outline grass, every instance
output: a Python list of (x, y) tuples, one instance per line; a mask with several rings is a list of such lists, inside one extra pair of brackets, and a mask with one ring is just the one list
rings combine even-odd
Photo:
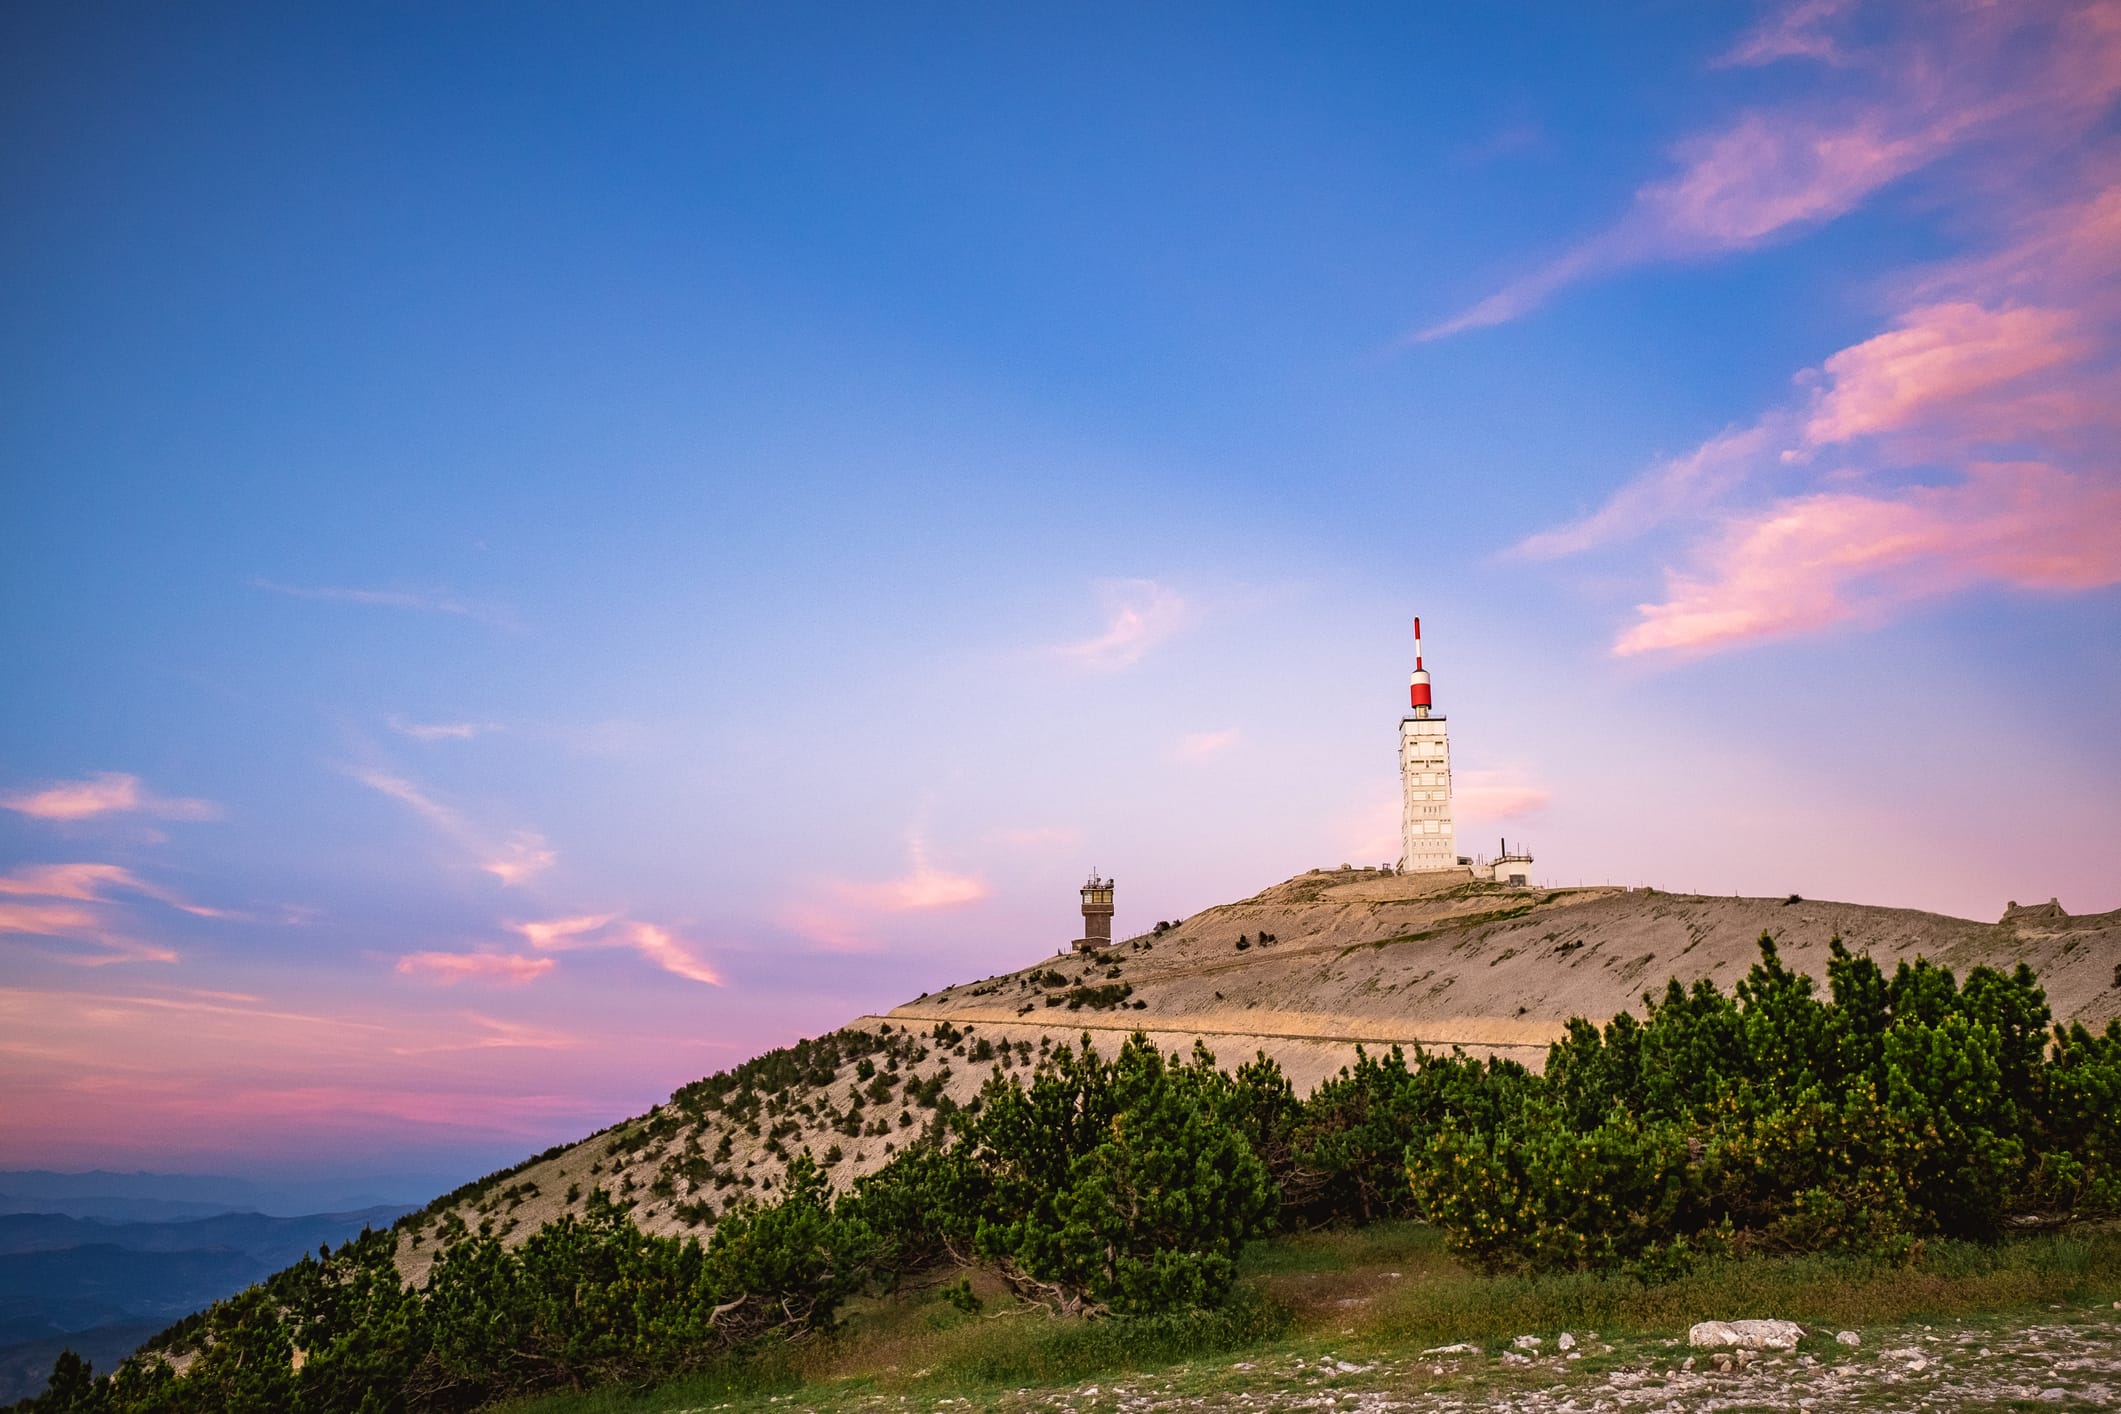
[(1702, 1320), (1776, 1315), (1810, 1325), (1858, 1328), (2121, 1296), (2121, 1232), (2037, 1236), (1994, 1246), (1955, 1242), (1929, 1242), (1916, 1264), (1823, 1255), (1734, 1259), (1704, 1263), (1686, 1276), (1657, 1284), (1584, 1274), (1485, 1277), (1466, 1271), (1449, 1258), (1433, 1230), (1404, 1223), (1347, 1233), (1293, 1237), (1261, 1245), (1246, 1263), (1256, 1287), (1291, 1313), (1296, 1330), (1320, 1328), (1334, 1310), (1346, 1313), (1335, 1330), (1378, 1350), (1458, 1342), (1493, 1343), (1521, 1334), (1590, 1328), (1606, 1334), (1671, 1334)]
[(990, 1274), (950, 1272), (948, 1282), (968, 1275), (986, 1307), (968, 1314), (942, 1298), (944, 1281), (853, 1304), (838, 1335), (648, 1390), (555, 1395), (508, 1406), (517, 1414), (628, 1414), (699, 1409), (852, 1409), (903, 1396), (931, 1402), (952, 1396), (984, 1404), (1008, 1391), (1065, 1388), (1152, 1372), (1167, 1395), (1261, 1388), (1298, 1378), (1288, 1373), (1329, 1354), (1355, 1361), (1401, 1357), (1431, 1347), (1469, 1341), (1497, 1354), (1517, 1335), (1594, 1331), (1620, 1349), (1611, 1359), (1583, 1364), (1585, 1374), (1664, 1342), (1699, 1320), (1775, 1315), (1824, 1329), (1817, 1348), (1833, 1354), (1832, 1332), (1947, 1319), (1983, 1321), (2121, 1299), (2121, 1231), (2049, 1235), (1992, 1246), (1931, 1242), (1913, 1266), (1828, 1256), (1758, 1257), (1704, 1264), (1685, 1277), (1653, 1285), (1627, 1278), (1590, 1276), (1490, 1277), (1467, 1271), (1445, 1252), (1435, 1231), (1415, 1224), (1381, 1224), (1364, 1229), (1284, 1236), (1252, 1246), (1245, 1257), (1238, 1297), (1223, 1311), (1135, 1321), (1062, 1320), (1013, 1302)]

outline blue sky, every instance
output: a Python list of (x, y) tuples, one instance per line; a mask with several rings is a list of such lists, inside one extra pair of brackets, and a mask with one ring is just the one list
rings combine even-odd
[(8, 1011), (0, 1162), (474, 1167), (595, 1128), (709, 1069), (951, 980), (1020, 966), (1073, 934), (1073, 888), (1093, 864), (1119, 877), (1122, 930), (1394, 847), (1394, 734), (1416, 612), (1455, 736), (1464, 833), (1529, 839), (1548, 879), (1834, 897), (1992, 917), (2009, 897), (2120, 907), (2121, 488), (2114, 347), (2121, 292), (2121, 17), (2113, 3), (1915, 9), (1818, 0), (1792, 6), (1182, 7), (530, 8), (16, 7), (0, 18), (0, 342), (5, 700), (0, 719), (0, 1002)]

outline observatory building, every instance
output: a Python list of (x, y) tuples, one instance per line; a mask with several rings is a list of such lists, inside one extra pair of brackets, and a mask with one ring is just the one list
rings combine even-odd
[(1410, 678), (1410, 714), (1401, 721), (1399, 753), (1403, 792), (1402, 853), (1398, 868), (1404, 872), (1459, 868), (1451, 801), (1451, 776), (1446, 718), (1433, 714), (1430, 678), (1422, 663), (1420, 619), (1414, 619), (1416, 662)]

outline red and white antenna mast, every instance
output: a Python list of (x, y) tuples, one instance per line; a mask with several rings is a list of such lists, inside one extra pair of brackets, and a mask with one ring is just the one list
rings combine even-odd
[(1417, 717), (1428, 717), (1432, 704), (1430, 678), (1422, 663), (1420, 618), (1416, 617), (1414, 621), (1414, 633), (1416, 653), (1416, 665), (1410, 677), (1410, 707)]

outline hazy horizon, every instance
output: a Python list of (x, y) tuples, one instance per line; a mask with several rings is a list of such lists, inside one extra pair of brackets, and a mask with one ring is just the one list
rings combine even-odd
[(1995, 919), (2010, 900), (2121, 908), (2121, 364), (2121, 33), (2109, 4), (1848, 5), (1241, 8), (418, 10), (17, 6), (0, 15), (0, 234), (7, 691), (0, 722), (0, 1166), (319, 1175), (479, 1173), (648, 1108), (684, 1082), (951, 982), (1020, 967), (1075, 935), (1076, 887), (1093, 866), (1116, 878), (1121, 935), (1325, 866), (1397, 855), (1396, 737), (1416, 613), (1454, 746), (1461, 848), (1528, 841), (1540, 880), (1839, 899)]

